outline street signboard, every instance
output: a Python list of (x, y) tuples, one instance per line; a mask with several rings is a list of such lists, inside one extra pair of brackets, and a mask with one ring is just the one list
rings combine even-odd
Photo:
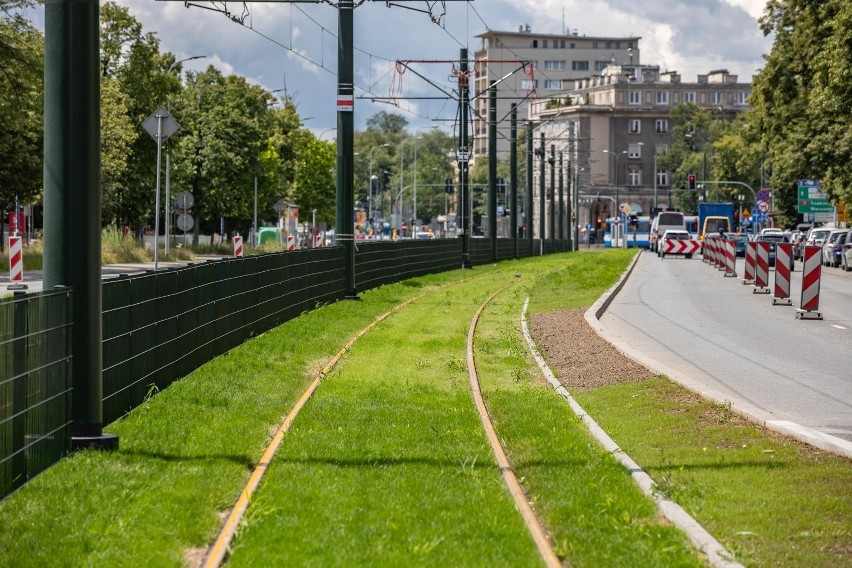
[(188, 231), (192, 229), (194, 225), (194, 220), (192, 215), (186, 214), (182, 214), (178, 216), (176, 223), (178, 228), (182, 231)]
[(828, 197), (821, 189), (821, 182), (817, 180), (799, 180), (798, 189), (798, 213), (834, 213), (834, 208), (829, 202)]
[(194, 198), (192, 194), (188, 192), (184, 191), (177, 194), (176, 201), (177, 207), (184, 210), (192, 208), (194, 202)]
[(161, 140), (166, 140), (181, 128), (180, 126), (165, 108), (160, 107), (149, 116), (142, 124), (147, 133), (157, 142), (158, 128), (158, 123), (161, 118), (162, 120)]

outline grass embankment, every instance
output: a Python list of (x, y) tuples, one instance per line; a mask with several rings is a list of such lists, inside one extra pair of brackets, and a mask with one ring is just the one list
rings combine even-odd
[[(417, 565), (538, 565), (536, 551), (504, 489), (471, 401), (464, 364), (464, 336), (474, 310), (490, 292), (508, 283), (512, 285), (485, 314), (476, 342), (484, 393), (500, 435), (560, 554), (574, 565), (694, 565), (699, 562), (680, 534), (663, 524), (623, 471), (591, 441), (565, 404), (537, 376), (518, 338), (517, 325), (522, 300), (529, 291), (539, 311), (590, 304), (622, 272), (630, 255), (611, 250), (605, 254), (559, 255), (428, 277), (363, 293), (361, 302), (341, 302), (311, 312), (229, 352), (170, 387), (108, 429), (121, 435), (121, 450), (112, 454), (81, 452), (58, 464), (0, 505), (0, 565), (39, 566), (63, 564), (176, 566), (186, 561), (188, 550), (209, 545), (223, 521), (222, 512), (233, 504), (276, 426), (318, 370), (354, 333), (409, 296), (424, 295), (361, 338), (300, 414), (251, 505), (234, 545), (233, 565), (324, 564)], [(683, 393), (663, 380), (596, 389), (576, 394), (607, 430), (713, 533), (755, 565), (843, 564), (835, 548), (848, 538), (850, 464), (727, 419), (710, 424), (705, 413), (682, 407)], [(739, 427), (759, 441), (751, 454), (732, 454), (707, 440), (738, 439)], [(771, 540), (755, 530), (755, 517), (774, 520)], [(791, 447), (791, 453), (766, 454), (769, 442)], [(820, 507), (833, 518), (828, 524), (810, 512)], [(705, 405), (713, 419), (723, 409)]]

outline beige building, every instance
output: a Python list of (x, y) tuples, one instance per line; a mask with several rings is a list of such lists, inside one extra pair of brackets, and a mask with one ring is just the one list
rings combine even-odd
[[(497, 115), (498, 125), (497, 142), (498, 158), (509, 151), (510, 115), (512, 102), (517, 103), (519, 122), (527, 116), (527, 102), (537, 97), (547, 98), (573, 87), (573, 80), (601, 73), (610, 64), (640, 64), (639, 37), (596, 37), (581, 35), (576, 31), (560, 35), (533, 33), (526, 24), (516, 32), (488, 31), (477, 36), (482, 39), (481, 48), (475, 52), (475, 77), (471, 90), (473, 113), (473, 159), (486, 156), (488, 152), (488, 89), (492, 81), (500, 81), (497, 86)], [(529, 63), (524, 70), (521, 65), (522, 61)]]
[[(749, 107), (747, 101), (751, 91), (751, 83), (739, 83), (737, 76), (720, 69), (698, 77), (695, 82), (684, 82), (676, 72), (660, 72), (659, 66), (629, 65), (613, 65), (605, 68), (602, 73), (577, 80), (560, 94), (532, 102), (529, 107), (529, 119), (540, 124), (535, 131), (534, 147), (540, 147), (540, 134), (544, 133), (547, 153), (552, 143), (570, 166), (579, 189), (578, 223), (614, 216), (616, 202), (641, 215), (649, 215), (655, 206), (661, 208), (671, 206), (671, 182), (669, 172), (657, 164), (657, 155), (665, 151), (671, 141), (671, 132), (674, 125), (671, 115), (672, 108), (682, 103), (693, 103), (711, 110), (714, 118), (730, 120)], [(533, 188), (538, 188), (539, 163), (536, 159)], [(536, 216), (539, 210), (537, 200), (533, 210)], [(545, 182), (550, 183), (549, 170)]]

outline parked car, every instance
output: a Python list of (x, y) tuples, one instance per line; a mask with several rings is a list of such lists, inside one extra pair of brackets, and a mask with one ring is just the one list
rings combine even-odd
[(835, 244), (842, 234), (844, 238), (846, 238), (846, 229), (832, 229), (831, 231), (822, 243), (822, 266), (834, 266), (834, 252)]
[[(769, 266), (775, 266), (776, 262), (776, 244), (787, 242), (786, 237), (781, 233), (773, 233), (773, 232), (756, 235), (754, 239), (755, 242), (769, 242)], [(794, 261), (791, 254), (790, 263), (790, 270), (794, 270)]]
[(843, 253), (841, 257), (841, 266), (844, 271), (848, 271), (852, 270), (852, 228), (847, 233), (845, 244), (843, 246)]
[(822, 246), (826, 237), (831, 233), (832, 229), (828, 228), (823, 228), (814, 228), (810, 229), (805, 239), (805, 246)]
[(840, 262), (840, 252), (845, 241), (846, 237), (847, 229), (834, 229), (826, 238), (822, 247), (822, 257), (821, 261), (823, 266), (839, 266)]
[(795, 260), (801, 260), (803, 253), (803, 247), (805, 234), (801, 231), (792, 231), (788, 239), (792, 245), (792, 255)]
[(741, 257), (745, 256), (746, 243), (750, 241), (749, 235), (742, 233), (730, 233), (726, 235), (726, 240), (732, 240), (736, 241), (736, 256)]

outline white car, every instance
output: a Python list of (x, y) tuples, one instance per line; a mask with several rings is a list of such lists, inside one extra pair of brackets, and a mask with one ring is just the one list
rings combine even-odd
[[(673, 240), (692, 240), (692, 238), (688, 231), (677, 229), (666, 230), (659, 242), (657, 252), (658, 256), (661, 258), (665, 258), (666, 241)], [(691, 258), (693, 254), (688, 253), (683, 255), (686, 258)], [(677, 253), (669, 253), (673, 255)]]

